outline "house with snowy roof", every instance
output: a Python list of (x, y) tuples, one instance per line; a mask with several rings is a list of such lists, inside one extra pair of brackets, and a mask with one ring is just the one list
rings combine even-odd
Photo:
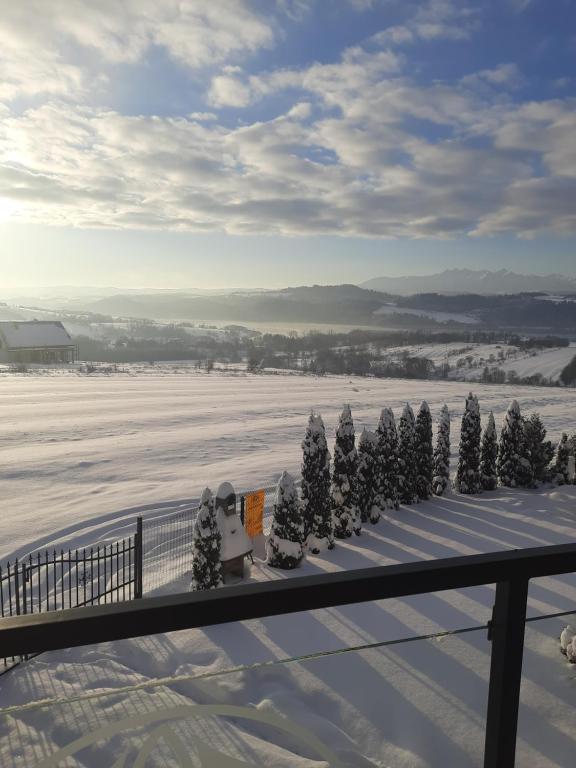
[(24, 322), (18, 321), (0, 322), (0, 362), (23, 364), (34, 363), (53, 364), (74, 362), (76, 355), (76, 347), (62, 323), (57, 321), (42, 321), (34, 320)]

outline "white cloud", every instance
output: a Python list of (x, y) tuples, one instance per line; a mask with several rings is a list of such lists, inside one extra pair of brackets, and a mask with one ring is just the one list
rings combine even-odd
[(227, 75), (220, 75), (212, 79), (211, 87), (208, 94), (208, 101), (212, 106), (219, 107), (227, 106), (240, 108), (248, 105), (251, 100), (251, 95), (250, 88), (238, 78)]
[[(545, 231), (576, 233), (573, 199), (576, 193), (575, 104), (569, 99), (514, 103), (506, 93), (520, 79), (515, 65), (507, 64), (473, 73), (457, 82), (416, 83), (408, 74), (405, 57), (390, 47), (426, 36), (455, 37), (454, 26), (469, 34), (477, 18), (468, 8), (439, 0), (425, 4), (406, 25), (389, 28), (365, 45), (346, 49), (338, 61), (248, 75), (230, 55), (268, 44), (272, 32), (241, 0), (154, 3), (150, 0), (122, 2), (120, 18), (111, 11), (118, 5), (109, 0), (94, 4), (87, 18), (76, 13), (80, 0), (69, 0), (71, 12), (65, 19), (53, 19), (54, 3), (38, 3), (38, 19), (26, 33), (22, 15), (14, 11), (0, 21), (4, 44), (0, 57), (9, 62), (3, 82), (4, 96), (37, 94), (29, 108), (0, 107), (0, 198), (9, 201), (12, 216), (19, 221), (82, 227), (153, 227), (179, 230), (298, 235), (322, 233), (369, 237), (449, 237), (464, 233), (483, 235), (509, 231), (526, 237)], [(273, 119), (255, 120), (247, 112), (240, 128), (221, 125), (213, 112), (195, 111), (185, 117), (129, 116), (69, 98), (89, 86), (85, 71), (69, 63), (67, 46), (71, 41), (107, 61), (138, 60), (150, 44), (159, 44), (189, 66), (217, 65), (219, 73), (211, 80), (208, 100), (213, 106), (242, 108), (283, 90), (283, 113)], [(167, 9), (187, 20), (188, 36), (176, 28)], [(222, 21), (213, 7), (239, 10)], [(43, 24), (54, 46), (41, 45)], [(30, 73), (29, 90), (18, 80)], [(37, 42), (38, 56), (28, 55)], [(432, 133), (422, 126), (435, 125)]]
[[(3, 2), (0, 18), (0, 70), (2, 74), (0, 98), (11, 99), (17, 96), (40, 94), (80, 95), (89, 72), (97, 73), (105, 65), (138, 61), (152, 45), (163, 47), (172, 57), (191, 69), (225, 62), (229, 56), (271, 45), (273, 38), (272, 28), (265, 20), (253, 12), (245, 0), (103, 0), (92, 2), (85, 0), (27, 0), (23, 2)], [(79, 57), (74, 53), (77, 48), (96, 55), (98, 61), (90, 66), (85, 56)], [(83, 70), (78, 64), (79, 59), (83, 61)]]

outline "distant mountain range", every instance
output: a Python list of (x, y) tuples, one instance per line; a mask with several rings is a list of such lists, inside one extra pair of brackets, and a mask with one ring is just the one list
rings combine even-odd
[(551, 293), (563, 295), (576, 294), (576, 278), (557, 274), (544, 275), (520, 274), (505, 270), (494, 271), (461, 269), (452, 269), (430, 275), (393, 277), (379, 277), (371, 279), (361, 284), (363, 288), (404, 296), (425, 293), (459, 294), (468, 293), (487, 295), (534, 292)]

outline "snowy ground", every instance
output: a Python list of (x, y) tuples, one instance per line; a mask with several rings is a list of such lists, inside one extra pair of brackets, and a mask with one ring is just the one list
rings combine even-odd
[[(169, 706), (218, 705), (250, 706), (260, 714), (278, 713), (313, 733), (337, 755), (341, 765), (413, 768), (481, 765), (490, 648), (483, 629), (466, 634), (206, 677), (197, 677), (250, 664), (487, 623), (493, 598), (490, 586), (396, 601), (366, 604), (45, 654), (0, 678), (0, 764), (16, 768), (40, 765), (55, 750), (90, 731), (135, 715), (155, 718)], [(62, 538), (70, 542), (108, 536), (133, 520), (127, 508), (147, 504), (174, 503), (196, 497), (204, 484), (231, 480), (244, 487), (267, 483), (283, 469), (298, 470), (301, 440), (310, 406), (321, 410), (331, 438), (342, 403), (349, 400), (358, 426), (374, 426), (380, 407), (428, 399), (435, 415), (446, 401), (453, 412), (453, 445), (467, 387), (461, 383), (274, 376), (124, 374), (107, 377), (0, 377), (0, 493), (3, 500), (0, 558)], [(399, 510), (326, 556), (309, 559), (294, 576), (400, 562), (575, 541), (576, 535), (576, 487), (535, 491), (499, 490), (473, 498), (456, 494)], [(575, 752), (576, 671), (559, 653), (557, 639), (564, 622), (555, 618), (528, 625), (517, 765), (542, 768), (572, 766)], [(195, 754), (199, 739), (240, 762), (219, 761), (215, 765), (325, 766), (313, 749), (255, 722), (212, 716), (181, 721), (172, 729), (184, 746), (189, 763), (171, 761), (164, 750), (153, 754), (146, 766), (201, 765)], [(484, 417), (492, 407), (499, 421), (512, 393), (525, 411), (540, 410), (552, 437), (576, 429), (576, 392), (570, 390), (476, 386)], [(531, 584), (530, 615), (576, 609), (576, 577), (566, 576)], [(133, 733), (98, 743), (65, 764), (90, 768), (115, 764), (124, 748), (132, 758), (143, 740)], [(288, 577), (257, 560), (249, 577), (258, 581)], [(186, 590), (187, 577), (168, 588)]]
[[(447, 362), (452, 368), (449, 374), (450, 379), (474, 381), (479, 379), (486, 364), (490, 368), (498, 367), (506, 372), (514, 369), (521, 378), (539, 373), (553, 381), (558, 380), (560, 373), (576, 354), (576, 342), (567, 347), (524, 351), (514, 346), (502, 344), (487, 344), (460, 342), (444, 344), (426, 344), (402, 346), (388, 349), (386, 353), (396, 358), (406, 353), (412, 356), (429, 358), (437, 367)], [(456, 367), (459, 359), (465, 359), (472, 358), (473, 366)], [(507, 356), (505, 360), (498, 360), (501, 351)]]
[[(350, 402), (358, 431), (364, 426), (375, 428), (381, 407), (392, 406), (398, 417), (406, 400), (417, 407), (421, 399), (428, 399), (434, 418), (445, 401), (453, 415), (453, 446), (457, 446), (460, 420), (468, 383), (301, 376), (193, 373), (189, 368), (162, 366), (121, 366), (127, 373), (93, 376), (0, 376), (0, 497), (6, 510), (0, 532), (0, 559), (53, 543), (57, 533), (61, 542), (94, 525), (98, 530), (132, 521), (139, 507), (195, 501), (207, 484), (214, 489), (225, 479), (240, 489), (256, 488), (273, 483), (284, 469), (298, 474), (301, 458), (301, 444), (310, 408), (316, 408), (323, 416), (331, 442), (343, 402)], [(498, 425), (511, 398), (516, 396), (524, 412), (540, 411), (551, 438), (558, 439), (563, 430), (575, 431), (576, 390), (483, 385), (474, 385), (484, 417), (493, 408)]]

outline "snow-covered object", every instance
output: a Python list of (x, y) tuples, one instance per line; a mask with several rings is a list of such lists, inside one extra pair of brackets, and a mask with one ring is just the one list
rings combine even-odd
[(361, 525), (357, 501), (357, 476), (358, 458), (355, 443), (355, 431), (350, 406), (346, 405), (341, 414), (337, 431), (333, 459), (333, 466), (331, 486), (331, 497), (334, 533), (337, 538), (349, 538), (354, 532), (359, 533)]
[(496, 489), (497, 485), (497, 472), (496, 465), (498, 454), (498, 446), (496, 429), (494, 417), (492, 411), (490, 411), (487, 424), (482, 435), (480, 461), (480, 471), (481, 483), (483, 490), (490, 491)]
[(566, 655), (568, 646), (571, 644), (576, 636), (576, 633), (571, 626), (567, 625), (562, 631), (560, 637), (560, 649), (562, 653)]
[(501, 485), (508, 487), (518, 487), (524, 485), (530, 469), (526, 466), (527, 461), (525, 454), (523, 424), (519, 405), (515, 399), (509, 405), (501, 432), (498, 452), (497, 467), (498, 477)]
[(480, 449), (481, 429), (479, 403), (477, 397), (470, 392), (466, 399), (465, 409), (462, 419), (458, 463), (455, 486), (460, 493), (469, 494), (475, 494), (481, 492), (480, 473)]
[(554, 482), (558, 485), (562, 485), (570, 483), (570, 479), (569, 458), (570, 458), (567, 434), (563, 433), (556, 450), (556, 456), (552, 473)]
[(234, 488), (228, 483), (224, 483), (219, 487), (216, 499), (216, 520), (221, 536), (221, 560), (226, 561), (249, 554), (253, 547), (252, 543), (246, 532), (239, 516), (234, 509), (230, 509), (227, 505), (218, 506), (231, 496), (235, 496)]
[(450, 414), (447, 405), (443, 404), (438, 421), (436, 443), (433, 456), (433, 491), (435, 495), (442, 496), (450, 485)]
[(389, 407), (382, 410), (376, 433), (378, 441), (377, 454), (377, 462), (375, 474), (375, 504), (382, 513), (387, 509), (399, 509), (398, 486), (398, 436), (393, 412)]
[(330, 492), (330, 456), (327, 445), (324, 425), (320, 415), (311, 413), (302, 446), (303, 452), (301, 493), (302, 491), (302, 511), (308, 548), (313, 554), (317, 554), (323, 550), (334, 548), (334, 531), (332, 519)]
[(541, 483), (550, 480), (550, 464), (554, 456), (554, 449), (550, 440), (546, 440), (546, 430), (539, 415), (535, 413), (528, 418), (523, 419), (524, 456), (527, 460), (526, 470), (528, 474), (524, 481), (528, 487), (536, 487)]
[(54, 321), (32, 320), (34, 321), (0, 322), (0, 337), (3, 337), (7, 347), (13, 349), (22, 349), (38, 347), (52, 347), (69, 346), (73, 344), (72, 339), (60, 321)]
[(214, 504), (212, 494), (209, 488), (205, 488), (202, 494), (200, 505), (194, 525), (192, 551), (192, 576), (190, 588), (195, 591), (215, 588), (223, 584), (221, 560), (221, 536), (214, 512)]
[(375, 502), (376, 491), (375, 482), (375, 476), (377, 460), (378, 440), (375, 432), (364, 429), (360, 436), (358, 450), (358, 504), (362, 523), (370, 522), (377, 523), (380, 517), (380, 511)]
[(298, 496), (293, 477), (288, 472), (283, 472), (278, 482), (274, 504), (272, 526), (266, 545), (267, 562), (269, 566), (285, 569), (292, 569), (298, 566), (304, 557), (303, 544), (304, 528)]
[(405, 504), (411, 504), (418, 501), (416, 489), (416, 468), (415, 445), (415, 419), (411, 406), (407, 403), (400, 418), (398, 432), (398, 488), (400, 501)]
[(419, 499), (424, 500), (429, 499), (432, 494), (433, 470), (432, 422), (432, 418), (427, 401), (422, 401), (416, 418), (415, 429), (415, 449), (416, 471), (416, 492)]

